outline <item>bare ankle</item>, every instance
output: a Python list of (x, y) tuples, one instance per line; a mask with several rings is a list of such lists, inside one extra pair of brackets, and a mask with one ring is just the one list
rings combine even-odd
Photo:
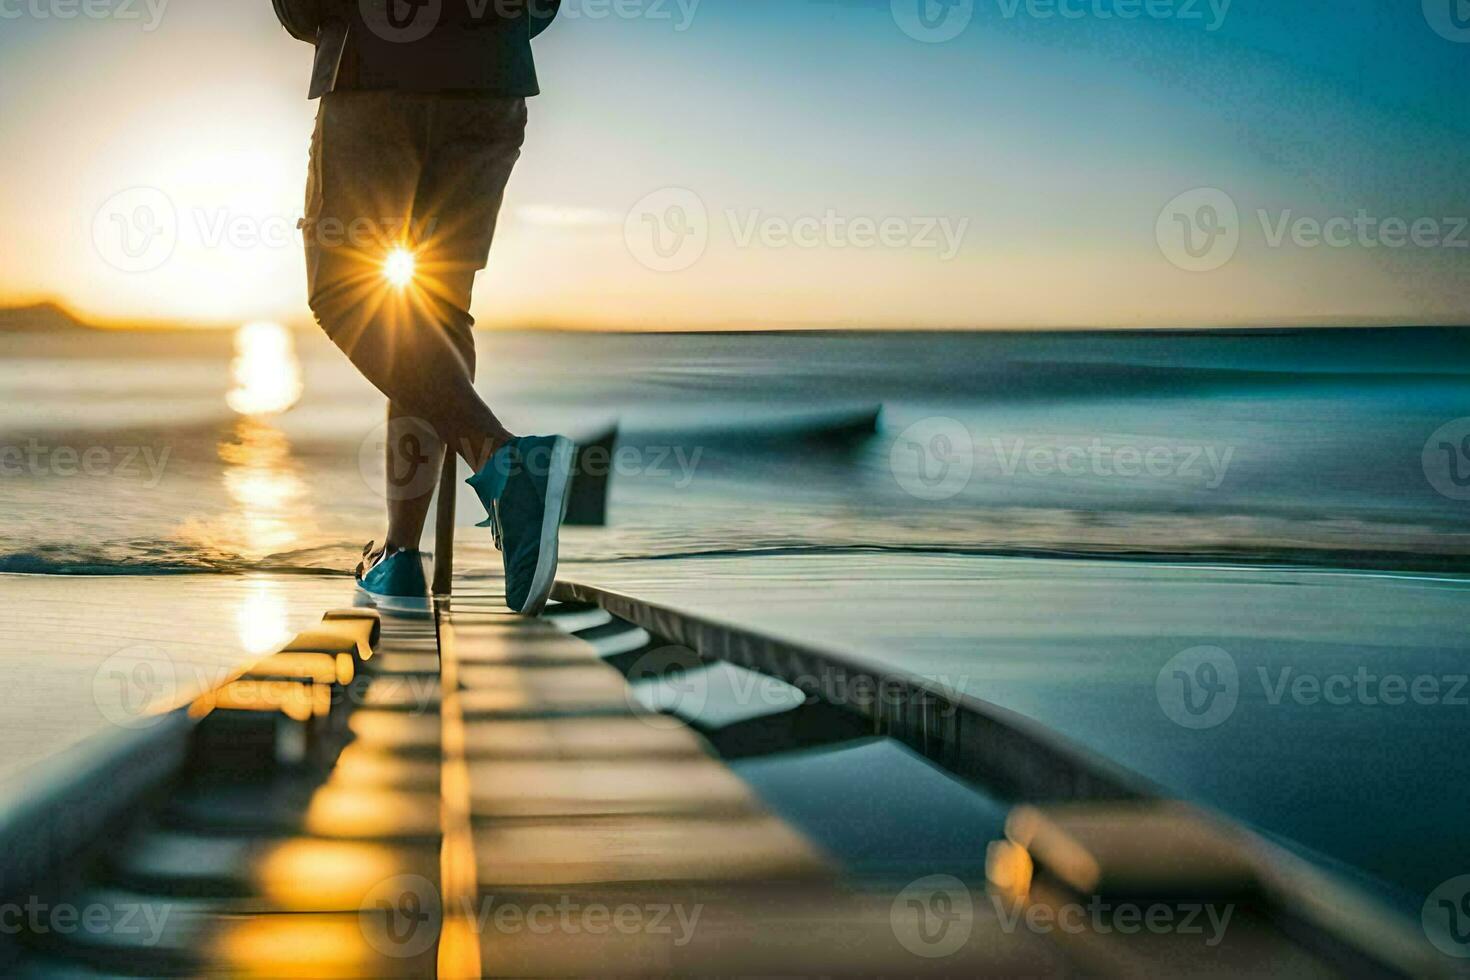
[(498, 432), (481, 436), (477, 438), (463, 440), (460, 449), (460, 455), (469, 465), (474, 472), (480, 472), (497, 452), (516, 437), (506, 430), (502, 429)]

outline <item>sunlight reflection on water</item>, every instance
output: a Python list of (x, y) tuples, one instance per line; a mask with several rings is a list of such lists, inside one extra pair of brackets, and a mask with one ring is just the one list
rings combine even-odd
[(290, 638), (286, 602), (279, 581), (251, 575), (247, 591), (238, 602), (236, 612), (237, 633), (242, 647), (252, 654), (263, 655), (273, 651)]
[(262, 557), (299, 546), (303, 531), (310, 528), (311, 507), (306, 484), (302, 478), (300, 464), (293, 458), (289, 441), (279, 430), (269, 424), (250, 418), (241, 418), (229, 439), (218, 445), (218, 456), (224, 464), (223, 483), (235, 510), (216, 531), (228, 541), (218, 542), (243, 555)]
[(303, 392), (302, 374), (291, 333), (279, 324), (264, 321), (245, 324), (235, 334), (235, 356), (230, 367), (233, 385), (225, 398), (230, 408), (239, 414), (252, 416), (284, 412), (296, 404)]

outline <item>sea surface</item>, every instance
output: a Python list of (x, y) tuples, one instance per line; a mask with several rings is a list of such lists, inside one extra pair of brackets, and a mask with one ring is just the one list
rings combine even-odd
[[(1470, 647), (1470, 334), (1454, 330), (1278, 330), (1211, 333), (481, 334), (479, 386), (514, 432), (565, 431), (585, 441), (616, 428), (606, 526), (566, 530), (563, 573), (696, 608), (707, 614), (925, 673), (1030, 716), (1174, 792), (1218, 808), (1411, 906), (1445, 877), (1470, 871), (1470, 840), (1464, 832), (1470, 688), (1454, 691)], [(0, 332), (0, 573), (17, 573), (0, 579), (12, 608), (29, 606), (50, 575), (74, 602), (80, 575), (145, 577), (139, 621), (162, 622), (168, 575), (235, 576), (277, 597), (295, 581), (315, 599), (383, 529), (383, 401), (320, 336), (264, 327), (229, 333)], [(1170, 678), (1201, 675), (1202, 656), (1235, 672), (1234, 708), (1205, 727), (1171, 717)], [(460, 491), (457, 567), (470, 574), (497, 563), (472, 495)], [(4, 674), (43, 652), (13, 647), (0, 654)], [(1382, 698), (1385, 675), (1423, 695)]]

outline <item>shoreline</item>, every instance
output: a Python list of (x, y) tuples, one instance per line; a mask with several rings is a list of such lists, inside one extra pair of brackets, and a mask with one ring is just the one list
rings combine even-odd
[[(1425, 555), (1406, 551), (1373, 550), (1283, 549), (1277, 552), (1253, 550), (1154, 550), (940, 546), (907, 546), (876, 544), (802, 545), (697, 550), (673, 553), (577, 557), (563, 557), (567, 567), (642, 562), (665, 562), (795, 556), (853, 555), (936, 556), (963, 558), (1117, 562), (1145, 565), (1393, 574), (1470, 576), (1470, 554)], [(45, 562), (25, 556), (0, 556), (0, 575), (52, 576), (60, 578), (212, 575), (229, 576), (262, 575), (348, 577), (353, 573), (340, 565), (299, 565), (263, 559), (255, 562), (207, 562), (196, 565), (179, 562)], [(497, 575), (495, 570), (474, 570), (466, 576), (474, 578)], [(344, 556), (358, 546), (342, 545)]]

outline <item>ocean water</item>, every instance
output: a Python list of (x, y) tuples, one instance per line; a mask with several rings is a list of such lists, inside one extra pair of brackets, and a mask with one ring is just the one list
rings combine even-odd
[[(590, 563), (576, 567), (577, 579), (883, 667), (893, 665), (924, 675), (945, 690), (1003, 706), (1138, 774), (1167, 793), (1221, 810), (1405, 911), (1417, 911), (1429, 890), (1470, 864), (1470, 837), (1464, 830), (1470, 725), (1470, 576), (1274, 566), (884, 552), (873, 554), (812, 553)], [(884, 825), (889, 815), (865, 813), (862, 794), (832, 784), (849, 779), (874, 782), (870, 765), (821, 782), (809, 774), (798, 784), (818, 799), (841, 798), (858, 825)], [(959, 859), (984, 860), (972, 839), (925, 872), (950, 871)], [(1179, 681), (1180, 670), (1191, 685), (1213, 680), (1222, 693), (1210, 700)], [(684, 697), (699, 698), (706, 692), (686, 681)]]
[[(563, 574), (675, 602), (749, 626), (961, 683), (967, 693), (1025, 713), (1177, 794), (1218, 808), (1412, 906), (1443, 877), (1470, 871), (1462, 819), (1470, 709), (1450, 695), (1470, 647), (1470, 336), (1440, 329), (1199, 333), (594, 335), (493, 333), (480, 336), (480, 387), (513, 430), (596, 435), (617, 426), (606, 526), (566, 529)], [(382, 400), (319, 335), (265, 333), (239, 347), (231, 335), (0, 333), (0, 573), (149, 575), (146, 605), (167, 602), (157, 576), (184, 572), (267, 575), (275, 590), (347, 574), (366, 540), (382, 536)], [(1203, 729), (1171, 720), (1164, 686), (1177, 657), (1202, 648), (1221, 651), (1238, 684), (1233, 710)], [(1300, 675), (1319, 685), (1363, 673), (1437, 682), (1438, 696), (1393, 704), (1354, 693), (1341, 705), (1298, 693)], [(457, 567), (469, 575), (497, 564), (473, 496), (460, 489)]]
[[(569, 535), (566, 556), (574, 560), (787, 550), (876, 548), (984, 553), (1153, 555), (1436, 569), (1462, 568), (1470, 551), (1470, 490), (1451, 481), (1470, 465), (1456, 420), (1470, 416), (1470, 336), (1453, 330), (1195, 334), (842, 334), (652, 335), (484, 334), (480, 340), (480, 387), (513, 430), (594, 434), (616, 423), (622, 436), (612, 475), (609, 528)], [(319, 335), (297, 334), (291, 352), (268, 348), (245, 367), (244, 387), (262, 389), (267, 403), (297, 375), (304, 395), (287, 413), (249, 418), (231, 411), (226, 398), (241, 387), (230, 337), (86, 333), (0, 335), (0, 498), (10, 518), (0, 530), (0, 570), (345, 570), (365, 539), (381, 535), (381, 399)], [(879, 431), (864, 437), (849, 430), (877, 410)], [(466, 525), (480, 518), (467, 494), (459, 511)], [(494, 559), (472, 546), (467, 561)]]

